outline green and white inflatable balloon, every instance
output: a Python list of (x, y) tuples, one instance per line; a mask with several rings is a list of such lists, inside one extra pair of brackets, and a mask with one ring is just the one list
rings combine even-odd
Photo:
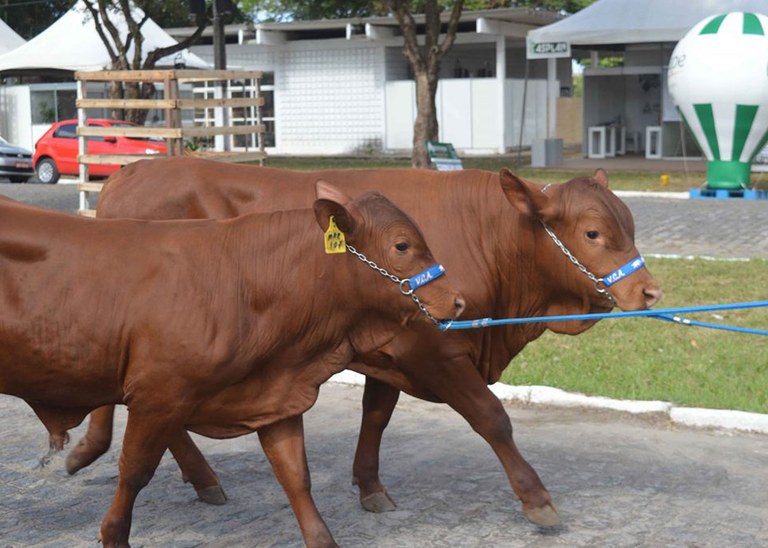
[(768, 16), (756, 13), (732, 12), (707, 18), (697, 24), (678, 42), (671, 56), (668, 72), (669, 92), (688, 126), (696, 138), (707, 159), (707, 187), (719, 189), (739, 189), (749, 187), (751, 161), (768, 140)]

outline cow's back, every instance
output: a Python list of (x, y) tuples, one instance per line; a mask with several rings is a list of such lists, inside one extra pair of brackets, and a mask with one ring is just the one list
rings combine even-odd
[[(312, 207), (315, 198), (314, 185), (318, 180), (325, 180), (339, 187), (354, 198), (370, 189), (381, 192), (410, 214), (416, 216), (422, 205), (427, 204), (432, 211), (438, 212), (438, 196), (444, 203), (446, 195), (463, 186), (484, 185), (491, 181), (502, 198), (496, 173), (469, 170), (458, 172), (441, 172), (411, 169), (297, 171), (229, 163), (185, 157), (141, 161), (129, 165), (114, 174), (106, 182), (97, 205), (97, 215), (101, 217), (157, 219), (204, 218), (229, 218), (248, 212), (262, 212)], [(423, 222), (429, 223), (434, 217), (427, 216)]]
[(502, 215), (513, 216), (517, 214), (504, 197), (496, 173), (473, 170), (442, 172), (419, 169), (394, 169), (298, 171), (220, 162), (186, 157), (139, 161), (124, 168), (111, 176), (102, 192), (97, 209), (97, 216), (151, 219), (198, 218), (228, 218), (242, 214), (311, 207), (315, 199), (315, 182), (324, 180), (338, 187), (354, 198), (369, 190), (380, 191), (413, 218), (421, 228), (435, 256), (441, 259), (468, 303), (467, 313), (491, 314), (486, 305), (495, 301), (487, 295), (487, 283), (476, 284), (477, 279), (485, 280), (496, 271), (491, 253), (481, 250), (481, 242), (493, 240), (485, 236), (499, 228), (493, 220)]

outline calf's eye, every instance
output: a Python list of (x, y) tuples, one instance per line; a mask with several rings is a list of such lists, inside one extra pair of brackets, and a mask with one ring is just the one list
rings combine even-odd
[(587, 231), (586, 234), (587, 238), (593, 240), (597, 239), (599, 236), (599, 232), (595, 230), (589, 230), (591, 231)]
[(396, 250), (400, 252), (404, 252), (408, 250), (410, 245), (406, 242), (399, 242), (395, 244), (395, 246)]

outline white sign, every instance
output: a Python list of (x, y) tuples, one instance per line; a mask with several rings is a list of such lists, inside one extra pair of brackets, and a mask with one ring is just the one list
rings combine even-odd
[(570, 43), (566, 41), (550, 42), (536, 42), (529, 38), (527, 40), (527, 58), (530, 59), (557, 58), (564, 58), (571, 57), (571, 48)]

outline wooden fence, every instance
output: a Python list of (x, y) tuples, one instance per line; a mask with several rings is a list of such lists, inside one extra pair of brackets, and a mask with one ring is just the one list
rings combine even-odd
[[(116, 71), (76, 72), (75, 77), (78, 83), (78, 130), (80, 177), (78, 188), (80, 195), (79, 214), (92, 217), (96, 213), (90, 206), (89, 195), (100, 191), (103, 183), (89, 180), (89, 165), (102, 164), (124, 165), (143, 159), (155, 159), (158, 155), (88, 154), (88, 138), (113, 136), (162, 138), (166, 140), (168, 156), (186, 155), (185, 139), (206, 138), (221, 136), (256, 135), (258, 144), (254, 147), (245, 147), (245, 151), (195, 151), (195, 155), (230, 162), (262, 160), (266, 157), (263, 136), (265, 128), (261, 121), (260, 107), (265, 103), (259, 89), (259, 82), (263, 74), (258, 71), (202, 70), (140, 70), (136, 71)], [(86, 125), (86, 110), (95, 108), (112, 109), (130, 109), (163, 110), (165, 115), (165, 127), (95, 127)], [(129, 99), (87, 98), (87, 82), (114, 82), (149, 82), (162, 84), (163, 99)], [(215, 109), (218, 120), (232, 120), (232, 109), (251, 109), (255, 114), (256, 123), (246, 123), (235, 125), (182, 126), (183, 109)], [(180, 98), (180, 84), (216, 82), (220, 90), (232, 89), (234, 84), (249, 90), (249, 96), (243, 97), (198, 98)]]

